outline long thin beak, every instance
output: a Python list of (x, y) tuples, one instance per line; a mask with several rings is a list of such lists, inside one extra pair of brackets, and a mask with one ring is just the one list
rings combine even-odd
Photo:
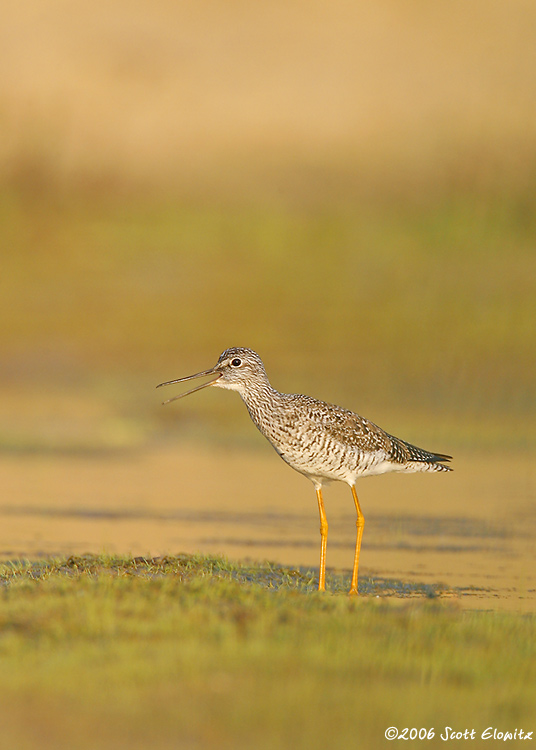
[(215, 370), (215, 368), (211, 368), (211, 369), (189, 376), (162, 383), (156, 386), (157, 388), (190, 380), (209, 375), (215, 375), (211, 380), (188, 391), (164, 401), (162, 405), (164, 405), (212, 385), (221, 377), (222, 373)]

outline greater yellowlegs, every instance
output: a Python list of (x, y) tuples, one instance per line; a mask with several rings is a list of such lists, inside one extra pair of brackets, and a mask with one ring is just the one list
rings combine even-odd
[(323, 481), (338, 480), (346, 482), (351, 489), (357, 513), (357, 535), (350, 594), (357, 594), (359, 557), (364, 524), (364, 518), (355, 489), (356, 478), (390, 472), (451, 471), (443, 462), (450, 460), (451, 456), (426, 451), (393, 436), (366, 419), (346, 409), (304, 395), (280, 393), (270, 385), (262, 360), (257, 353), (248, 348), (236, 347), (225, 350), (214, 367), (199, 373), (163, 383), (156, 387), (169, 385), (207, 376), (208, 381), (184, 393), (167, 400), (166, 404), (209, 386), (213, 386), (238, 391), (245, 404), (254, 423), (287, 464), (310, 479), (315, 486), (320, 516), (321, 549), (318, 590), (325, 591), (325, 573), (328, 526), (322, 494)]

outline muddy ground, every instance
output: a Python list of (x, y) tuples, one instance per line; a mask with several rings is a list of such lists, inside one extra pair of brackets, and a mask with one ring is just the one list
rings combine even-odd
[[(318, 511), (312, 484), (282, 463), (271, 451), (218, 449), (180, 444), (145, 451), (102, 456), (4, 455), (0, 462), (3, 490), (0, 506), (0, 558), (4, 560), (90, 552), (126, 553), (155, 556), (183, 552), (220, 553), (235, 559), (273, 560), (290, 566), (318, 567), (319, 544)], [(536, 610), (536, 510), (534, 506), (534, 472), (525, 456), (461, 456), (454, 461), (455, 472), (448, 475), (395, 475), (363, 479), (357, 486), (366, 521), (361, 558), (361, 576), (378, 576), (404, 581), (444, 585), (468, 608)], [(328, 571), (349, 571), (352, 564), (355, 528), (353, 502), (348, 488), (339, 483), (329, 485), (324, 492), (329, 524)]]

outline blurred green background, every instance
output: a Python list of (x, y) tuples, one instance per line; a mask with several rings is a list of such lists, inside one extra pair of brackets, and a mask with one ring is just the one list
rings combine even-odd
[(438, 451), (531, 449), (536, 437), (534, 370), (536, 346), (536, 6), (523, 0), (460, 2), (297, 3), (137, 2), (51, 2), (8, 3), (0, 34), (0, 237), (2, 252), (2, 335), (0, 341), (0, 446), (9, 451), (72, 451), (138, 447), (179, 434), (222, 440), (249, 440), (254, 431), (236, 400), (212, 390), (176, 409), (161, 409), (157, 383), (210, 367), (228, 345), (251, 346), (262, 355), (273, 384), (282, 390), (304, 392), (351, 408), (403, 437)]

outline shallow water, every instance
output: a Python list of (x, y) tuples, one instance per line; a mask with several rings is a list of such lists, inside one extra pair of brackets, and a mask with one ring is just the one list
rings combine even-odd
[[(284, 465), (270, 450), (229, 450), (179, 444), (139, 452), (86, 456), (60, 456), (56, 454), (3, 455), (0, 465), (4, 490), (0, 508), (0, 559), (12, 559), (91, 552), (125, 553), (154, 556), (184, 552), (220, 553), (235, 559), (270, 560), (306, 569), (318, 567), (319, 546), (318, 513), (313, 485)], [(357, 487), (366, 522), (361, 555), (363, 590), (367, 579), (389, 579), (386, 595), (395, 596), (404, 583), (438, 586), (467, 607), (536, 611), (536, 513), (535, 470), (526, 456), (497, 454), (482, 456), (461, 456), (454, 461), (454, 473), (446, 475), (395, 475), (363, 479)], [(355, 539), (355, 513), (349, 488), (339, 483), (327, 486), (324, 493), (329, 525), (327, 572), (350, 573)]]

